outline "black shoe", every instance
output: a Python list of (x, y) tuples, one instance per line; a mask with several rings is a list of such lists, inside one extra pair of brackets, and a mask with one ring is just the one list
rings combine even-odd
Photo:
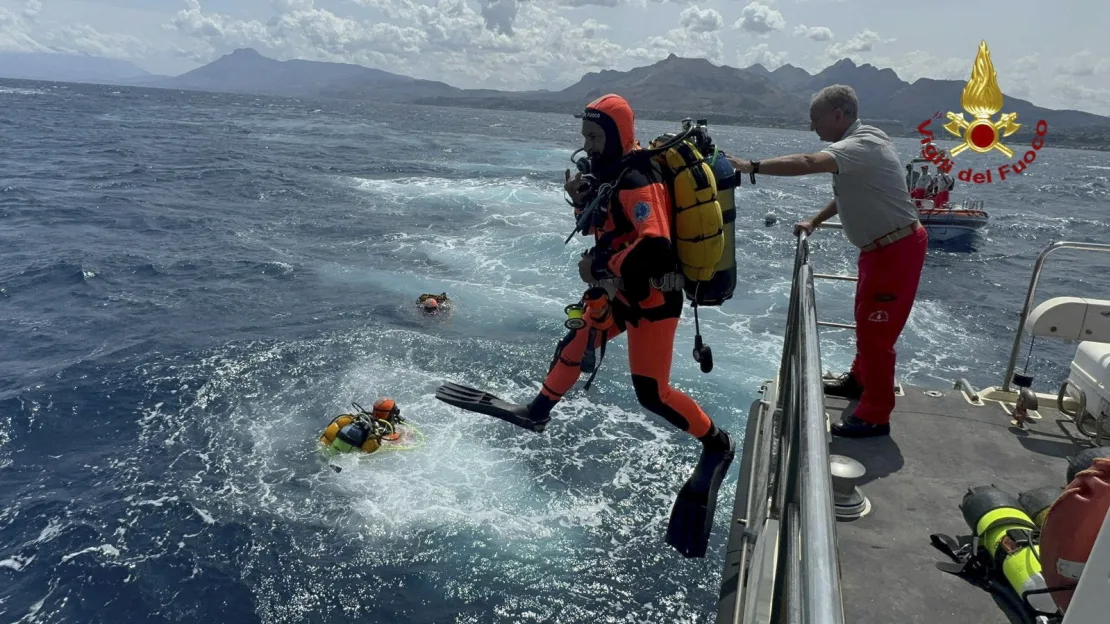
[(890, 424), (872, 424), (856, 417), (852, 415), (843, 416), (842, 422), (831, 424), (831, 434), (842, 437), (855, 438), (875, 437), (878, 436), (889, 435), (890, 431)]
[(857, 399), (861, 397), (863, 392), (863, 387), (850, 371), (839, 377), (829, 381), (824, 381), (824, 393), (828, 396), (832, 396), (850, 399)]

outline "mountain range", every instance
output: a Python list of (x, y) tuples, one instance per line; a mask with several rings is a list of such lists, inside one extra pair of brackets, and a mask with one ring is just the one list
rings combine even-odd
[(149, 79), (155, 78), (150, 74), (134, 64), (127, 61), (90, 56), (52, 53), (33, 53), (0, 51), (0, 77), (9, 78), (61, 82), (95, 82), (113, 84), (122, 81)]
[[(921, 78), (909, 84), (892, 71), (843, 59), (815, 74), (788, 64), (771, 71), (758, 64), (743, 69), (716, 65), (705, 59), (674, 56), (627, 71), (606, 70), (586, 74), (576, 83), (561, 90), (507, 91), (457, 88), (443, 82), (424, 80), (353, 64), (297, 60), (279, 61), (248, 48), (236, 50), (206, 65), (177, 76), (155, 76), (118, 65), (96, 72), (98, 78), (81, 81), (161, 88), (258, 94), (302, 98), (358, 99), (413, 104), (564, 113), (579, 112), (590, 99), (611, 91), (626, 97), (640, 118), (676, 121), (685, 117), (707, 117), (711, 123), (807, 129), (810, 96), (822, 87), (837, 83), (851, 85), (859, 95), (862, 118), (896, 136), (916, 136), (918, 125), (938, 112), (959, 111), (964, 81)], [(1074, 110), (1051, 110), (1005, 94), (1003, 112), (1016, 112), (1022, 127), (1013, 140), (1024, 142), (1022, 135), (1031, 136), (1037, 119), (1047, 120), (1052, 145), (1110, 150), (1110, 117)], [(5, 70), (13, 66), (0, 55), (0, 77), (36, 78), (27, 72), (13, 77)], [(37, 79), (63, 80), (43, 75)]]

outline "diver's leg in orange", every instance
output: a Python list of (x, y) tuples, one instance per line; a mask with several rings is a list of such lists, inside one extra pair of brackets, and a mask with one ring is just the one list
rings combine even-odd
[[(541, 394), (553, 404), (562, 398), (574, 385), (579, 379), (582, 359), (585, 353), (592, 323), (587, 319), (587, 325), (581, 329), (571, 330), (558, 344), (547, 375), (543, 382)], [(611, 340), (622, 333), (619, 323), (615, 323), (605, 332), (595, 331), (595, 348), (600, 348), (603, 342)]]
[(735, 455), (735, 444), (724, 430), (718, 428), (693, 399), (670, 386), (669, 378), (678, 317), (653, 321), (641, 320), (637, 327), (628, 327), (628, 347), (633, 384), (641, 405), (702, 441), (701, 454), (693, 472), (681, 488), (672, 508), (666, 534), (666, 542), (686, 557), (705, 557), (715, 514), (717, 494)]
[(669, 381), (673, 356), (673, 346), (679, 318), (670, 318), (654, 321), (640, 320), (637, 327), (628, 326), (628, 352), (633, 385), (638, 399), (644, 408), (662, 417), (675, 426), (689, 433), (707, 445), (728, 445), (728, 439), (694, 400), (682, 392), (670, 386)]

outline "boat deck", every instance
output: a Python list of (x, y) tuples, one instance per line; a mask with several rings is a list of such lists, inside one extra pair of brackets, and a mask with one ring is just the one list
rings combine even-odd
[[(958, 507), (969, 487), (992, 484), (1015, 494), (1038, 486), (1065, 485), (1067, 457), (1088, 447), (1088, 438), (1076, 432), (1070, 420), (1041, 401), (1040, 419), (1025, 432), (1010, 426), (1010, 416), (998, 402), (987, 401), (982, 407), (970, 404), (959, 390), (931, 391), (905, 386), (898, 399), (890, 437), (853, 440), (831, 437), (830, 453), (856, 458), (867, 470), (857, 485), (872, 504), (872, 510), (860, 519), (836, 522), (845, 619), (852, 624), (967, 623), (1019, 622), (987, 591), (935, 567), (935, 562), (951, 560), (930, 544), (930, 534), (943, 533), (958, 539), (971, 534)], [(856, 402), (826, 396), (826, 410), (833, 423)]]

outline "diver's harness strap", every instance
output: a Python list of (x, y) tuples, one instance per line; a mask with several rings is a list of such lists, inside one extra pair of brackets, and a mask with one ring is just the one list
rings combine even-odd
[[(599, 357), (591, 372), (590, 376), (583, 388), (583, 391), (589, 391), (605, 356), (608, 340), (603, 340), (600, 349)], [(587, 341), (587, 350), (592, 350), (596, 337), (596, 329), (591, 326), (588, 331)]]
[(649, 283), (654, 287), (664, 292), (670, 292), (682, 290), (685, 280), (684, 275), (680, 272), (671, 272), (657, 278), (650, 278)]
[[(682, 289), (684, 285), (684, 275), (680, 272), (671, 272), (659, 277), (648, 278), (651, 286), (664, 292), (674, 292)], [(600, 287), (605, 289), (612, 299), (618, 290), (623, 290), (623, 279), (616, 277), (604, 278), (590, 283), (589, 287)]]

